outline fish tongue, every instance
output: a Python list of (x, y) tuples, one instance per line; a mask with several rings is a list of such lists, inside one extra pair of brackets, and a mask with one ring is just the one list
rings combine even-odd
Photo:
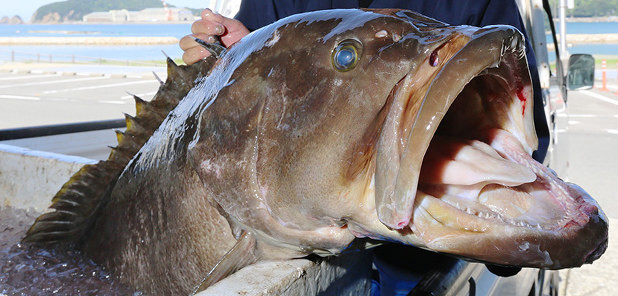
[(433, 139), (423, 161), (419, 183), (428, 184), (469, 185), (494, 183), (506, 186), (516, 186), (535, 181), (537, 175), (524, 165), (505, 159), (491, 146), (478, 140), (461, 139), (436, 135)]

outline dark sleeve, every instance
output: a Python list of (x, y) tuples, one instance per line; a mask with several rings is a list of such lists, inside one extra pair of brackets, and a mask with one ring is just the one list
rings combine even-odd
[(279, 19), (276, 12), (275, 7), (275, 1), (259, 0), (242, 0), (239, 11), (234, 18), (240, 21), (251, 31), (253, 31), (264, 26), (274, 22)]
[(548, 146), (549, 132), (543, 106), (542, 96), (536, 58), (531, 44), (526, 31), (517, 6), (514, 0), (490, 0), (479, 24), (481, 26), (496, 24), (503, 24), (510, 25), (515, 27), (524, 34), (526, 42), (526, 54), (532, 82), (534, 94), (534, 118), (537, 135), (539, 139), (539, 149), (532, 155), (536, 160), (542, 162), (546, 154)]
[(482, 26), (500, 24), (510, 25), (515, 27), (524, 34), (526, 41), (526, 51), (530, 68), (536, 68), (536, 61), (533, 50), (528, 37), (517, 6), (514, 0), (492, 0), (488, 2), (484, 12), (478, 21), (478, 26)]
[(329, 9), (338, 8), (357, 8), (359, 4), (359, 0), (242, 0), (240, 9), (234, 18), (240, 21), (251, 31), (255, 30), (272, 23), (278, 20), (294, 14), (305, 12)]

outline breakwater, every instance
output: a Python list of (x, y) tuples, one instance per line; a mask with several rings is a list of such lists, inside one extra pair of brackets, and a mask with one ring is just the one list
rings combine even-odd
[[(567, 43), (578, 44), (613, 44), (618, 43), (618, 34), (567, 34), (566, 39)], [(559, 40), (559, 36), (558, 37)]]
[(119, 37), (96, 37), (91, 37), (0, 37), (0, 45), (91, 45), (95, 46), (102, 45), (160, 45), (177, 44), (180, 40), (175, 37), (131, 37), (127, 36)]

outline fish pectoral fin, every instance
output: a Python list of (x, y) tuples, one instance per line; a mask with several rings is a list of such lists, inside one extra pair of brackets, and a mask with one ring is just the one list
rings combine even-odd
[(257, 247), (256, 238), (249, 232), (243, 231), (235, 244), (217, 263), (208, 273), (199, 285), (194, 290), (191, 295), (193, 295), (204, 290), (224, 278), (240, 269), (257, 261), (261, 258), (256, 253), (256, 245)]
[(52, 210), (39, 216), (27, 232), (22, 241), (30, 243), (45, 244), (63, 243), (67, 244), (78, 243), (83, 239), (84, 234), (95, 221), (97, 210), (102, 202), (107, 198), (111, 186), (117, 177), (119, 171), (114, 169), (114, 164), (102, 161), (96, 164), (87, 164), (71, 177), (53, 198), (51, 207)]

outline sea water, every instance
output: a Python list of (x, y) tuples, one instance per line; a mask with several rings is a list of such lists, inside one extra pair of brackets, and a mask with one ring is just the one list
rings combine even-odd
[[(566, 22), (566, 30), (567, 34), (618, 34), (618, 22)], [(618, 55), (618, 43), (612, 44), (573, 44), (568, 46), (568, 51), (570, 54), (585, 53), (596, 55)], [(559, 34), (559, 25), (557, 22), (556, 26), (557, 34)], [(551, 39), (547, 40), (553, 42)]]
[[(129, 45), (97, 46), (61, 45), (50, 45), (46, 46), (30, 45), (0, 46), (0, 61), (31, 61), (50, 62), (50, 55), (53, 62), (90, 62), (102, 59), (107, 60), (132, 61), (165, 61), (166, 55), (174, 59), (182, 58), (182, 49), (176, 44), (158, 45), (137, 46)], [(191, 23), (182, 23), (180, 24), (54, 24), (48, 25), (38, 24), (0, 25), (0, 36), (5, 37), (115, 37), (175, 37), (179, 39), (191, 33)]]
[(162, 24), (158, 23), (156, 24), (30, 24), (8, 25), (0, 25), (0, 36), (11, 37), (65, 37), (69, 36), (86, 37), (98, 36), (103, 37), (112, 37), (141, 36), (145, 37), (152, 36), (170, 36), (179, 38), (190, 33), (191, 23), (167, 24)]

